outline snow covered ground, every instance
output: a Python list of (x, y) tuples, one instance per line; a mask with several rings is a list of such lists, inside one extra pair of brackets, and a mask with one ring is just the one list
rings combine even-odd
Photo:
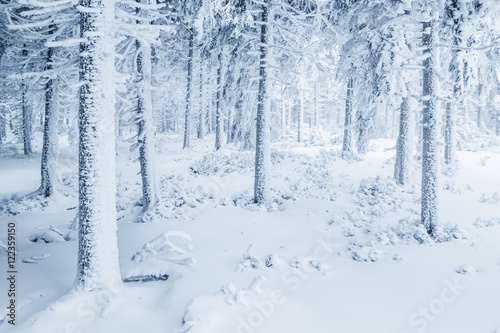
[[(0, 216), (0, 240), (6, 244), (7, 222), (17, 223), (18, 309), (17, 325), (13, 327), (6, 322), (7, 279), (1, 278), (0, 332), (192, 332), (261, 332), (347, 332), (455, 332), (500, 332), (500, 151), (459, 152), (460, 167), (455, 175), (441, 177), (440, 228), (438, 241), (431, 240), (419, 225), (419, 167), (413, 167), (414, 187), (403, 189), (393, 183), (394, 141), (373, 140), (370, 152), (361, 159), (340, 160), (337, 146), (275, 146), (273, 150), (272, 202), (262, 208), (251, 203), (253, 178), (252, 168), (253, 154), (226, 149), (214, 154), (211, 146), (198, 142), (190, 151), (183, 151), (178, 136), (159, 136), (158, 141), (157, 171), (162, 200), (155, 215), (145, 223), (135, 223), (140, 210), (140, 180), (137, 163), (122, 158), (118, 163), (118, 237), (122, 274), (125, 279), (142, 274), (170, 275), (167, 281), (127, 282), (121, 290), (85, 295), (70, 293), (76, 272), (77, 240), (70, 229), (75, 216), (77, 184), (74, 153), (62, 149), (60, 171), (60, 195), (50, 200), (18, 198), (37, 188), (39, 180), (39, 158), (0, 157)], [(6, 252), (0, 248), (1, 268), (6, 267)]]

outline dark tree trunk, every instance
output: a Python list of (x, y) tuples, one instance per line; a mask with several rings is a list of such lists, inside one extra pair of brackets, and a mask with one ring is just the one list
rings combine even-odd
[(269, 44), (271, 36), (271, 29), (268, 23), (272, 18), (270, 11), (270, 6), (271, 0), (265, 0), (261, 7), (262, 12), (260, 34), (260, 51), (259, 74), (260, 74), (257, 107), (256, 138), (255, 167), (254, 198), (255, 203), (259, 204), (263, 203), (268, 199), (269, 183), (269, 174), (271, 165), (270, 142), (270, 103), (268, 74), (269, 64)]

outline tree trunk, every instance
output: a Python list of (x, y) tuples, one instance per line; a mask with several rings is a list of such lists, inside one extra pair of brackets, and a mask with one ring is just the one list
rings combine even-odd
[[(435, 18), (430, 22), (423, 23), (423, 45), (428, 55), (423, 64), (424, 68), (423, 73), (423, 93), (424, 101), (422, 142), (423, 140), (422, 153), (422, 177), (421, 222), (426, 228), (428, 233), (432, 234), (435, 227), (438, 223), (438, 169), (439, 165), (438, 142), (438, 109), (437, 93), (438, 85), (436, 73), (439, 64), (436, 44), (438, 43), (437, 20)], [(434, 10), (434, 15), (438, 14)]]
[(222, 91), (222, 57), (223, 49), (222, 47), (218, 55), (217, 81), (216, 102), (215, 128), (215, 150), (219, 150), (222, 146), (222, 117), (221, 113)]
[(202, 58), (200, 53), (199, 74), (199, 111), (198, 120), (197, 133), (197, 137), (198, 139), (202, 139), (204, 134), (204, 128), (203, 124), (204, 120), (203, 118), (204, 112), (204, 101), (203, 96), (204, 98), (203, 91), (203, 73)]
[(496, 135), (499, 136), (500, 136), (500, 107), (497, 106), (496, 123)]
[(285, 130), (286, 116), (285, 94), (285, 86), (283, 83), (281, 86), (281, 107), (280, 122), (280, 126), (281, 134), (283, 135)]
[(460, 103), (456, 100), (452, 102), (448, 102), (446, 108), (446, 115), (445, 138), (445, 154), (444, 156), (445, 160), (445, 164), (451, 167), (455, 167), (456, 155), (456, 147), (457, 143), (456, 134), (457, 136), (456, 127), (456, 120), (457, 108), (456, 103)]
[(356, 143), (356, 147), (359, 154), (366, 154), (368, 151), (369, 144), (368, 133), (368, 121), (364, 116), (361, 110), (358, 111), (357, 123), (358, 135)]
[(187, 67), (187, 71), (186, 106), (185, 119), (184, 134), (184, 138), (183, 149), (189, 148), (190, 144), (191, 117), (191, 100), (192, 82), (193, 80), (192, 75), (192, 71), (194, 48), (194, 33), (191, 28), (189, 31), (189, 50)]
[[(52, 78), (50, 77), (45, 85), (45, 113), (44, 122), (43, 141), (41, 163), (41, 185), (39, 190), (41, 195), (45, 197), (51, 196), (55, 191), (55, 184), (57, 180), (56, 166), (57, 160), (57, 128), (58, 124), (57, 115), (57, 107), (54, 101), (54, 82)], [(46, 68), (49, 72), (52, 68), (53, 52), (53, 48), (49, 47), (47, 53), (47, 64)], [(55, 28), (52, 24), (49, 27), (49, 34), (51, 34)]]
[(354, 147), (353, 126), (352, 122), (353, 114), (353, 108), (352, 104), (353, 94), (353, 78), (348, 78), (347, 89), (345, 115), (344, 132), (342, 152), (343, 157), (346, 157), (354, 153)]
[(231, 130), (231, 140), (233, 143), (237, 136), (241, 144), (243, 137), (243, 130), (242, 126), (243, 118), (243, 92), (242, 85), (243, 77), (245, 69), (242, 67), (240, 67), (240, 72), (236, 84), (236, 90), (235, 113), (235, 118)]
[(23, 127), (23, 139), (24, 155), (28, 156), (33, 153), (32, 148), (32, 119), (31, 109), (28, 105), (28, 99), (27, 95), (28, 91), (28, 86), (23, 82), (21, 85), (21, 101), (22, 105)]
[(318, 127), (319, 120), (319, 115), (318, 96), (318, 91), (317, 84), (315, 81), (314, 84), (313, 89), (314, 87), (313, 96), (313, 113), (314, 111), (313, 118), (313, 127), (316, 128)]
[(412, 154), (411, 118), (412, 116), (409, 101), (409, 97), (404, 97), (401, 104), (399, 134), (397, 141), (397, 147), (395, 169), (395, 179), (397, 184), (402, 185), (407, 185), (409, 181), (410, 162)]
[(260, 52), (259, 75), (260, 73), (257, 107), (256, 140), (255, 170), (254, 199), (255, 203), (260, 204), (268, 200), (269, 193), (269, 174), (271, 165), (270, 142), (270, 112), (271, 102), (269, 94), (270, 83), (268, 79), (268, 75), (270, 55), (269, 44), (272, 37), (271, 25), (267, 23), (272, 19), (272, 15), (270, 6), (271, 0), (263, 0), (264, 2), (261, 7), (262, 13), (261, 21)]
[(118, 252), (116, 232), (115, 141), (114, 135), (115, 119), (113, 76), (114, 60), (114, 37), (111, 33), (113, 29), (111, 20), (114, 16), (114, 1), (81, 0), (79, 5), (85, 9), (80, 11), (80, 36), (87, 41), (80, 43), (80, 79), (79, 128), (79, 238), (76, 289), (85, 292), (100, 290), (118, 291), (122, 284), (118, 260)]
[(148, 42), (136, 40), (136, 44), (139, 51), (137, 58), (137, 63), (138, 92), (137, 113), (139, 118), (138, 129), (139, 158), (141, 169), (141, 174), (143, 198), (143, 211), (146, 212), (152, 209), (158, 202), (155, 178), (155, 152), (154, 133), (151, 82), (151, 47)]
[[(21, 85), (21, 102), (22, 106), (23, 126), (23, 131), (24, 155), (28, 156), (32, 154), (32, 118), (31, 108), (28, 105), (28, 99), (27, 95), (28, 91), (28, 87), (25, 83), (23, 78)], [(28, 55), (28, 51), (24, 48), (23, 47), (22, 53), (22, 57), (27, 60)], [(26, 43), (22, 46), (26, 48)]]
[(299, 91), (299, 105), (297, 117), (297, 142), (301, 142), (302, 141), (303, 133), (303, 128), (304, 106), (304, 93), (305, 85), (304, 81), (305, 71), (305, 61), (302, 59), (300, 67)]

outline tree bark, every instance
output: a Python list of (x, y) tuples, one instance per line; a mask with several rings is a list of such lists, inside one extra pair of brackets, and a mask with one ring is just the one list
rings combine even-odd
[(216, 151), (222, 148), (222, 117), (221, 113), (222, 91), (222, 68), (223, 46), (218, 55), (217, 81), (216, 102), (215, 128), (215, 149)]
[(194, 48), (194, 34), (193, 29), (189, 29), (189, 52), (188, 57), (187, 70), (186, 107), (185, 117), (184, 132), (184, 138), (183, 149), (189, 148), (190, 144), (191, 117), (191, 106), (192, 100), (191, 102), (192, 80), (193, 82), (192, 73), (193, 60)]
[(402, 185), (407, 185), (409, 182), (410, 163), (412, 154), (412, 149), (411, 122), (412, 116), (409, 101), (409, 97), (404, 97), (401, 104), (400, 113), (400, 118), (399, 135), (397, 141), (397, 147), (395, 169), (395, 179), (397, 184)]
[(347, 88), (345, 114), (344, 132), (343, 141), (342, 154), (344, 158), (354, 153), (354, 147), (353, 126), (352, 122), (353, 114), (353, 108), (352, 104), (353, 94), (353, 78), (348, 78)]
[[(49, 77), (45, 85), (45, 113), (44, 122), (43, 141), (41, 163), (41, 185), (39, 190), (41, 195), (45, 197), (51, 196), (55, 191), (55, 183), (57, 180), (56, 166), (57, 160), (57, 127), (58, 123), (57, 118), (57, 110), (56, 103), (54, 103), (54, 83), (53, 79)], [(53, 52), (55, 51), (50, 46), (47, 51), (47, 63), (46, 67), (47, 71), (52, 70)], [(52, 34), (55, 27), (54, 25), (49, 25), (49, 34)]]
[(438, 42), (437, 21), (434, 17), (430, 22), (423, 23), (423, 45), (428, 55), (423, 64), (424, 68), (423, 73), (423, 87), (424, 107), (423, 111), (422, 154), (422, 159), (421, 222), (426, 228), (428, 233), (432, 234), (435, 227), (438, 223), (438, 169), (439, 165), (438, 142), (438, 106), (437, 93), (438, 85), (436, 73), (439, 64), (436, 46)]
[(81, 0), (79, 5), (86, 9), (80, 12), (80, 37), (86, 41), (80, 44), (80, 78), (79, 129), (79, 236), (77, 274), (75, 286), (77, 290), (86, 292), (104, 290), (118, 291), (122, 284), (118, 260), (118, 252), (116, 232), (115, 140), (114, 134), (115, 122), (113, 75), (114, 61), (113, 24), (110, 20), (114, 17), (114, 0)]
[(272, 37), (271, 25), (267, 23), (272, 19), (271, 9), (270, 6), (271, 0), (263, 0), (264, 2), (261, 7), (262, 12), (260, 33), (260, 37), (259, 88), (257, 106), (256, 141), (255, 168), (254, 197), (255, 203), (260, 204), (268, 200), (269, 193), (269, 174), (271, 165), (270, 142), (270, 107), (269, 84), (268, 76), (270, 53), (269, 44)]
[(201, 54), (200, 53), (199, 68), (199, 111), (198, 120), (197, 133), (197, 137), (198, 139), (202, 139), (204, 135), (204, 125), (203, 127), (204, 119), (203, 120), (204, 112), (204, 104), (203, 83), (203, 67)]

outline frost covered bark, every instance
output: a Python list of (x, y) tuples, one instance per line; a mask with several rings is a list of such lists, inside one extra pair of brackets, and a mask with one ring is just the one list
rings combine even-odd
[[(423, 73), (423, 95), (424, 99), (423, 120), (422, 145), (422, 178), (421, 201), (421, 222), (426, 228), (430, 235), (438, 223), (438, 169), (439, 165), (438, 142), (438, 104), (437, 93), (438, 85), (436, 72), (438, 67), (438, 56), (436, 44), (438, 43), (437, 19), (432, 17), (432, 21), (423, 23), (423, 46), (427, 55), (423, 64), (424, 68)], [(434, 8), (434, 15), (437, 14)]]
[(254, 201), (259, 204), (264, 202), (268, 199), (269, 183), (269, 174), (271, 165), (270, 142), (270, 114), (271, 102), (269, 94), (270, 83), (268, 78), (270, 53), (269, 44), (273, 34), (268, 20), (272, 19), (271, 8), (271, 0), (264, 0), (261, 6), (262, 14), (261, 18), (260, 37), (259, 88), (257, 106), (255, 168), (254, 193)]
[[(56, 172), (57, 168), (57, 128), (57, 108), (54, 97), (55, 93), (54, 86), (54, 80), (49, 77), (45, 85), (45, 113), (44, 120), (43, 141), (41, 163), (41, 185), (39, 191), (42, 196), (47, 197), (51, 196), (55, 191), (55, 184), (57, 180), (57, 176)], [(52, 69), (52, 64), (54, 53), (54, 49), (50, 46), (47, 51), (47, 63), (46, 68), (49, 73)], [(51, 34), (55, 27), (51, 25), (49, 28), (49, 34)]]
[(199, 74), (199, 112), (198, 116), (197, 133), (197, 137), (198, 139), (202, 139), (204, 134), (204, 125), (203, 127), (204, 120), (203, 118), (204, 114), (203, 109), (204, 111), (204, 104), (203, 83), (203, 73), (202, 58), (200, 53)]
[(138, 94), (137, 110), (139, 121), (139, 131), (138, 135), (139, 153), (139, 159), (141, 168), (141, 172), (143, 199), (143, 211), (146, 212), (156, 205), (158, 200), (157, 195), (155, 179), (155, 164), (154, 160), (155, 154), (154, 132), (151, 87), (151, 45), (146, 41), (139, 41), (138, 39), (137, 44), (139, 51), (137, 58)]
[(222, 117), (221, 113), (222, 101), (222, 69), (223, 49), (222, 47), (218, 54), (217, 80), (216, 91), (216, 104), (215, 127), (215, 150), (219, 150), (222, 146)]
[(447, 8), (449, 17), (452, 19), (451, 29), (453, 36), (453, 43), (456, 48), (452, 50), (452, 58), (450, 66), (452, 77), (453, 101), (447, 104), (446, 111), (445, 138), (445, 149), (444, 162), (449, 166), (453, 168), (455, 165), (456, 157), (457, 135), (456, 120), (458, 112), (464, 108), (464, 52), (461, 48), (463, 47), (463, 33), (462, 28), (464, 19), (463, 14), (463, 2), (460, 0), (451, 0)]
[(404, 97), (401, 104), (400, 113), (400, 123), (396, 149), (395, 178), (397, 184), (406, 185), (409, 183), (409, 178), (410, 164), (412, 153), (411, 119), (412, 117), (409, 100), (409, 97)]
[(354, 145), (353, 126), (352, 122), (353, 118), (353, 78), (349, 78), (348, 81), (347, 86), (345, 112), (345, 116), (344, 131), (342, 151), (343, 156), (351, 155), (354, 151)]
[(304, 94), (305, 84), (304, 80), (305, 76), (305, 62), (303, 58), (301, 61), (300, 68), (299, 88), (298, 86), (299, 93), (299, 104), (297, 116), (297, 142), (302, 142), (303, 130), (304, 105)]
[(191, 108), (192, 100), (191, 102), (192, 83), (193, 79), (192, 74), (193, 61), (194, 47), (194, 34), (193, 29), (189, 29), (189, 42), (188, 51), (187, 76), (186, 99), (186, 110), (185, 114), (184, 135), (183, 149), (190, 148), (190, 141), (191, 119)]
[(21, 85), (21, 102), (22, 106), (23, 128), (23, 141), (24, 155), (32, 155), (32, 118), (31, 109), (28, 105), (28, 101), (27, 94), (28, 88), (24, 81)]
[(118, 288), (121, 284), (121, 277), (118, 262), (118, 252), (116, 232), (115, 140), (114, 134), (115, 120), (113, 76), (114, 62), (113, 24), (114, 12), (114, 0), (80, 0), (80, 36), (86, 40), (80, 44), (80, 81), (79, 122), (79, 238), (76, 289), (87, 292), (104, 289)]

